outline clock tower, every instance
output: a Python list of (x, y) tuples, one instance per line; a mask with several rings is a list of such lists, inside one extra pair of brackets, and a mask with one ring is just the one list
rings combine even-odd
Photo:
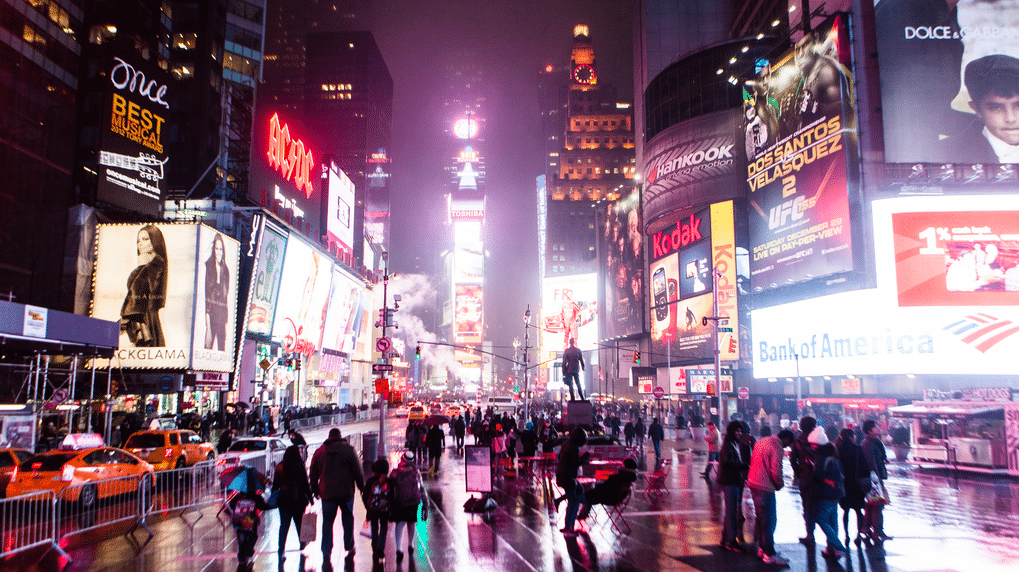
[(585, 85), (593, 85), (597, 83), (595, 68), (594, 48), (589, 36), (588, 26), (584, 24), (579, 24), (574, 27), (574, 38), (571, 57), (571, 77), (574, 84)]

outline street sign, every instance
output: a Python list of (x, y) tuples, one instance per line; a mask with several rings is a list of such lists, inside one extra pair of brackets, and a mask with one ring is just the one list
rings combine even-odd
[(392, 344), (390, 339), (385, 337), (380, 337), (376, 342), (376, 349), (380, 352), (386, 352), (390, 349)]
[(380, 378), (375, 380), (375, 392), (380, 394), (385, 393), (389, 391), (389, 382), (387, 378)]
[(67, 400), (69, 392), (66, 388), (60, 388), (55, 390), (52, 397), (52, 401), (59, 404)]
[(720, 332), (727, 332), (731, 333), (732, 332), (732, 328), (730, 327), (719, 327), (718, 330)]
[(264, 358), (259, 362), (259, 366), (264, 370), (268, 370), (271, 365), (271, 363), (268, 359)]
[(738, 390), (738, 397), (741, 399), (745, 400), (749, 398), (749, 389), (746, 387), (739, 387)]
[(658, 386), (653, 389), (653, 396), (657, 399), (661, 399), (665, 396), (665, 392), (663, 388), (659, 386)]
[(372, 370), (374, 373), (387, 372), (393, 371), (393, 364), (377, 364), (372, 364)]

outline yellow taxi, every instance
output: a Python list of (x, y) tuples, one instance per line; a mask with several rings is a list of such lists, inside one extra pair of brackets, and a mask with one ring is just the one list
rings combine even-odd
[(195, 432), (187, 430), (150, 430), (133, 433), (128, 439), (124, 446), (127, 451), (152, 464), (156, 471), (160, 471), (183, 468), (204, 461), (214, 460), (216, 453), (215, 447), (211, 444), (203, 441)]
[(415, 405), (410, 408), (408, 414), (408, 421), (422, 421), (426, 418), (427, 414), (424, 407), (420, 405)]
[(4, 448), (0, 450), (0, 498), (4, 497), (7, 485), (12, 474), (21, 463), (33, 456), (33, 453), (27, 450), (19, 448)]
[(35, 455), (17, 466), (6, 489), (7, 498), (39, 491), (55, 491), (58, 499), (69, 502), (79, 502), (84, 507), (94, 506), (96, 500), (139, 491), (150, 492), (154, 479), (154, 470), (151, 464), (122, 449), (104, 446), (101, 435), (96, 434), (69, 434), (64, 440), (59, 449)]
[(443, 414), (450, 418), (452, 420), (459, 415), (462, 414), (462, 408), (457, 405), (450, 405), (444, 410)]

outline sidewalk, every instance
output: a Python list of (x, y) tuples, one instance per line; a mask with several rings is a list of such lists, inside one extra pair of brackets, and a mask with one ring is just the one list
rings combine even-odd
[[(752, 556), (727, 553), (718, 548), (722, 507), (720, 491), (699, 477), (707, 457), (687, 451), (697, 443), (669, 440), (662, 444), (674, 461), (667, 483), (670, 492), (659, 498), (646, 498), (639, 480), (625, 514), (633, 533), (623, 536), (614, 531), (600, 507), (582, 525), (583, 532), (569, 539), (561, 534), (563, 515), (548, 508), (537, 494), (511, 486), (494, 496), (500, 506), (490, 515), (469, 515), (462, 510), (466, 498), (463, 460), (447, 448), (439, 478), (426, 480), (431, 506), (428, 520), (417, 524), (418, 537), (413, 555), (397, 566), (391, 526), (384, 565), (372, 569), (370, 539), (357, 533), (355, 557), (344, 563), (341, 524), (336, 523), (333, 562), (335, 570), (395, 570), (449, 572), (454, 570), (531, 572), (584, 570), (703, 571), (777, 570)], [(817, 531), (818, 548), (808, 549), (796, 541), (804, 532), (797, 491), (789, 486), (777, 494), (779, 524), (775, 543), (795, 571), (839, 570), (908, 572), (957, 570), (1010, 571), (1019, 559), (1019, 548), (1012, 542), (983, 538), (976, 523), (972, 531), (944, 522), (944, 518), (966, 519), (961, 515), (932, 514), (931, 500), (915, 493), (919, 484), (903, 472), (888, 482), (895, 502), (886, 515), (886, 530), (896, 538), (884, 546), (852, 548), (849, 558), (833, 564), (820, 557), (824, 535)], [(92, 545), (67, 546), (73, 561), (67, 572), (159, 571), (210, 572), (236, 570), (236, 542), (224, 515), (217, 520), (214, 510), (208, 510), (195, 522), (195, 513), (184, 517), (195, 525), (189, 529), (182, 518), (172, 517), (151, 524), (156, 537), (139, 547), (119, 537)], [(277, 512), (268, 511), (256, 549), (255, 570), (285, 572), (322, 570), (319, 542), (310, 545), (301, 557), (295, 530), (289, 535), (287, 557), (281, 567), (276, 557)], [(1014, 532), (1015, 510), (1000, 517), (995, 525)], [(358, 498), (355, 503), (355, 522), (359, 532), (365, 511)], [(55, 570), (53, 557), (41, 569)], [(792, 477), (786, 464), (786, 483)], [(753, 521), (747, 523), (750, 538)], [(144, 532), (135, 535), (144, 542)]]

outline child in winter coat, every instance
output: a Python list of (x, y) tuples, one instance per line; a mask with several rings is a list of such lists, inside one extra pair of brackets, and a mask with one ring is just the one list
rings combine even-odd
[(363, 490), (362, 497), (366, 510), (366, 517), (370, 524), (373, 553), (374, 560), (379, 561), (384, 559), (385, 545), (394, 490), (389, 475), (389, 461), (385, 458), (380, 456), (371, 466), (373, 473), (368, 479)]

